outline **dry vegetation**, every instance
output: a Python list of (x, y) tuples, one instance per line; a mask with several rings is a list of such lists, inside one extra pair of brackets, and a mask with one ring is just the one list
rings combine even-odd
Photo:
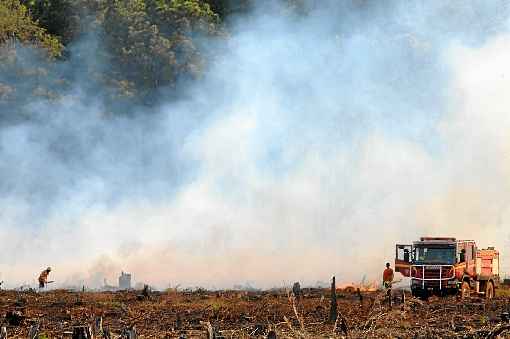
[[(4, 324), (7, 328), (8, 338), (26, 338), (31, 325), (38, 323), (43, 338), (53, 338), (70, 337), (75, 325), (94, 325), (96, 318), (102, 317), (104, 327), (109, 329), (113, 338), (118, 338), (123, 329), (135, 326), (138, 336), (144, 338), (208, 338), (208, 332), (214, 332), (215, 338), (265, 338), (271, 330), (280, 338), (489, 338), (492, 330), (508, 324), (500, 318), (510, 307), (507, 290), (490, 303), (486, 303), (481, 299), (472, 299), (464, 303), (455, 297), (443, 298), (431, 298), (427, 303), (407, 296), (405, 302), (401, 303), (401, 292), (396, 293), (396, 302), (391, 309), (383, 303), (380, 292), (363, 293), (362, 303), (356, 294), (338, 293), (338, 310), (340, 315), (336, 324), (327, 322), (330, 306), (329, 291), (320, 289), (304, 289), (302, 298), (294, 301), (287, 291), (245, 292), (172, 291), (153, 293), (147, 298), (136, 292), (84, 292), (53, 291), (44, 293), (5, 291), (0, 292), (0, 305)], [(12, 317), (13, 310), (23, 317), (18, 325)]]

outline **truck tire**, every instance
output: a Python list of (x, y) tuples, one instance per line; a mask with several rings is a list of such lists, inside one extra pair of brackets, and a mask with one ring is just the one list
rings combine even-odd
[(422, 300), (427, 300), (428, 298), (428, 291), (420, 288), (418, 289), (412, 289), (411, 294), (412, 292), (412, 296), (418, 298)]
[(470, 296), (471, 289), (469, 283), (470, 282), (464, 281), (462, 283), (460, 293), (461, 291), (461, 297), (462, 299), (469, 298)]
[(485, 294), (485, 298), (488, 300), (490, 300), (494, 298), (494, 286), (492, 282), (490, 281), (489, 280), (486, 284)]

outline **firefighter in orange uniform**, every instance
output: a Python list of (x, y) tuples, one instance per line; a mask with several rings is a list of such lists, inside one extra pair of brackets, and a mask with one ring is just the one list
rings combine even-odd
[(38, 280), (39, 282), (39, 288), (44, 288), (46, 285), (48, 281), (48, 276), (51, 271), (51, 268), (49, 267), (40, 273)]
[(394, 273), (392, 269), (390, 267), (390, 263), (386, 263), (386, 268), (383, 272), (383, 286), (386, 288), (391, 288), (392, 283), (394, 278)]
[(393, 271), (390, 267), (390, 263), (386, 263), (386, 268), (383, 272), (383, 286), (385, 290), (386, 288), (386, 297), (388, 301), (388, 304), (391, 308), (392, 302), (392, 284), (394, 277), (394, 273)]

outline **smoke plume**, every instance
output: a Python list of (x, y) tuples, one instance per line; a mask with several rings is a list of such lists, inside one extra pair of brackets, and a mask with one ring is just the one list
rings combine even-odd
[[(508, 11), (502, 1), (438, 2), (352, 2), (324, 1), (304, 16), (285, 16), (263, 7), (232, 21), (228, 39), (207, 42), (207, 47), (217, 55), (204, 77), (186, 86), (178, 100), (165, 99), (173, 89), (162, 90), (160, 105), (149, 113), (141, 106), (133, 114), (106, 116), (100, 87), (91, 89), (84, 68), (62, 64), (62, 70), (75, 73), (73, 86), (56, 101), (37, 100), (24, 107), (34, 118), (0, 126), (0, 237), (3, 253), (0, 263), (1, 278), (10, 286), (33, 282), (41, 269), (52, 265), (57, 286), (82, 283), (91, 287), (100, 286), (105, 278), (112, 284), (121, 270), (133, 273), (135, 279), (162, 287), (179, 284), (183, 286), (228, 287), (246, 281), (263, 288), (297, 280), (310, 283), (336, 275), (339, 281), (360, 281), (363, 276), (377, 280), (385, 262), (393, 259), (395, 243), (410, 242), (424, 235), (450, 236), (474, 239), (481, 246), (496, 246), (507, 261), (509, 248), (510, 143), (507, 136), (510, 129), (510, 97), (506, 94), (510, 85)], [(85, 53), (98, 43), (91, 37), (75, 45), (84, 61), (99, 62)]]

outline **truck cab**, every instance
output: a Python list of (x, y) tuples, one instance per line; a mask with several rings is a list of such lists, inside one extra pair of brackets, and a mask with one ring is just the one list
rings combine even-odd
[(447, 237), (424, 237), (410, 245), (396, 245), (395, 270), (405, 276), (411, 278), (411, 290), (413, 295), (426, 298), (429, 294), (443, 295), (461, 293), (463, 297), (469, 296), (471, 292), (483, 294), (489, 299), (493, 297), (495, 288), (499, 282), (499, 253), (493, 248), (478, 250), (474, 241), (470, 240), (459, 240)]

